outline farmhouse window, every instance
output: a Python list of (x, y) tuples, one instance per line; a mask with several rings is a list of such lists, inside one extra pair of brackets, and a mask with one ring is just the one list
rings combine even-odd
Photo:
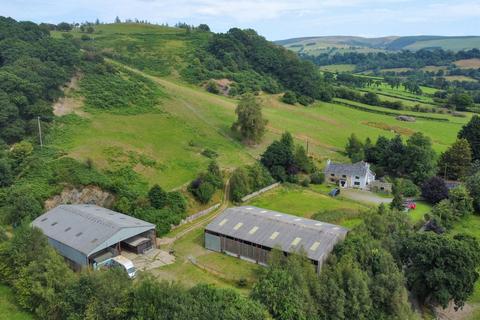
[(355, 180), (356, 178), (357, 180), (361, 178), (359, 176), (355, 176)]
[(332, 173), (331, 176), (334, 177), (335, 175), (336, 174)]
[(354, 185), (359, 186), (360, 184), (360, 182), (354, 182)]
[(342, 175), (343, 178), (346, 178), (346, 175)]

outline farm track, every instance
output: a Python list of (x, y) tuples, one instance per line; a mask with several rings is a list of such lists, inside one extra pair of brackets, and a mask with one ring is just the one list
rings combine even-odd
[(225, 184), (224, 190), (224, 194), (220, 205), (217, 209), (210, 214), (206, 215), (207, 216), (201, 218), (194, 222), (186, 228), (180, 231), (180, 232), (169, 238), (163, 238), (160, 240), (162, 244), (166, 244), (169, 251), (173, 247), (174, 243), (189, 233), (203, 226), (208, 222), (212, 220), (225, 210), (230, 204), (229, 198), (230, 188), (230, 179), (228, 179)]

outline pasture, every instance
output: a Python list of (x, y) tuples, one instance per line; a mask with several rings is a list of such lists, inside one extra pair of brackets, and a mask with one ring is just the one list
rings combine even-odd
[(454, 64), (458, 67), (462, 69), (476, 69), (480, 68), (480, 58), (475, 58), (473, 59), (466, 59), (455, 61)]
[(348, 72), (353, 72), (355, 69), (355, 65), (351, 64), (336, 64), (334, 65), (328, 65), (319, 67), (320, 70), (322, 71), (335, 73)]
[[(419, 119), (414, 123), (399, 122), (393, 115), (376, 114), (333, 103), (318, 102), (308, 107), (292, 106), (280, 102), (278, 95), (263, 95), (259, 97), (263, 106), (263, 112), (268, 122), (265, 138), (259, 145), (251, 147), (244, 146), (231, 134), (230, 127), (235, 119), (235, 111), (237, 100), (207, 93), (202, 89), (179, 82), (174, 79), (147, 76), (159, 86), (164, 94), (159, 103), (158, 110), (136, 114), (117, 114), (109, 112), (95, 112), (86, 114), (83, 118), (77, 117), (75, 121), (59, 122), (62, 127), (61, 133), (50, 143), (64, 150), (70, 155), (81, 160), (91, 159), (99, 168), (107, 168), (132, 152), (156, 162), (150, 166), (140, 163), (135, 166), (135, 170), (143, 175), (150, 184), (157, 183), (168, 189), (179, 187), (190, 181), (202, 170), (206, 167), (210, 159), (202, 155), (202, 151), (210, 149), (218, 153), (218, 161), (223, 168), (232, 169), (240, 165), (254, 161), (273, 140), (278, 138), (286, 129), (292, 133), (297, 142), (309, 147), (309, 153), (320, 159), (344, 159), (342, 153), (348, 137), (354, 132), (361, 140), (369, 137), (375, 140), (380, 134), (392, 138), (396, 131), (406, 137), (413, 132), (420, 131), (431, 137), (438, 152), (443, 151), (455, 140), (457, 133), (468, 118), (461, 118), (445, 115), (418, 113), (418, 115), (447, 118), (449, 122), (441, 122)], [(395, 110), (376, 107), (369, 107), (391, 112)]]

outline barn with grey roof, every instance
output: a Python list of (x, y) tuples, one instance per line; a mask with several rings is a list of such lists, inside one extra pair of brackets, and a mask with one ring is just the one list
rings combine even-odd
[(76, 269), (90, 265), (94, 266), (109, 258), (118, 254), (124, 249), (135, 250), (138, 254), (153, 247), (156, 242), (155, 225), (127, 215), (94, 205), (61, 205), (45, 213), (33, 221), (32, 225), (42, 230), (47, 237), (50, 244)]
[(205, 229), (205, 247), (210, 250), (235, 256), (245, 260), (265, 265), (268, 260), (268, 254), (273, 248), (277, 248), (288, 254), (303, 251), (306, 255), (317, 267), (317, 273), (336, 244), (344, 239), (348, 230), (342, 227), (335, 225), (251, 206), (228, 208), (214, 219)]

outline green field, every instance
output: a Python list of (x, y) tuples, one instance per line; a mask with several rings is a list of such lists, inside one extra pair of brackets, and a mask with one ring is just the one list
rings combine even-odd
[(458, 51), (462, 50), (466, 50), (480, 47), (480, 37), (455, 37), (457, 38), (431, 40), (417, 41), (412, 44), (406, 46), (402, 49), (415, 51), (420, 50), (426, 48), (440, 47), (446, 50)]
[(311, 218), (315, 214), (319, 212), (336, 211), (353, 213), (349, 218), (341, 215), (337, 216), (332, 216), (328, 214), (318, 216), (318, 218), (325, 222), (334, 223), (350, 228), (358, 225), (361, 221), (361, 213), (373, 207), (341, 197), (333, 198), (329, 196), (324, 192), (325, 188), (319, 188), (315, 186), (311, 188), (304, 188), (296, 186), (281, 186), (258, 197), (249, 202), (250, 205), (277, 211), (283, 212), (302, 217)]
[[(151, 271), (153, 275), (159, 279), (171, 281), (176, 280), (189, 287), (202, 283), (212, 284), (219, 287), (231, 288), (247, 294), (256, 278), (256, 271), (259, 267), (258, 265), (235, 258), (227, 255), (209, 251), (204, 248), (203, 243), (203, 228), (198, 228), (176, 241), (173, 247), (175, 252), (176, 260), (174, 264), (155, 269)], [(247, 279), (247, 287), (238, 287), (237, 282), (241, 279)]]
[(7, 287), (3, 285), (0, 285), (0, 320), (29, 320), (34, 318), (31, 315), (25, 312), (20, 310), (20, 308), (15, 305), (15, 298), (11, 290)]
[(355, 70), (356, 66), (352, 64), (336, 64), (334, 65), (328, 65), (319, 67), (320, 70), (323, 71), (336, 73), (347, 72), (352, 72)]
[[(232, 169), (242, 164), (252, 162), (273, 139), (277, 139), (283, 131), (288, 130), (293, 134), (298, 143), (309, 144), (309, 152), (321, 159), (331, 158), (344, 159), (338, 151), (343, 151), (346, 142), (351, 133), (356, 133), (362, 140), (369, 137), (375, 140), (379, 135), (392, 137), (395, 131), (407, 136), (418, 130), (433, 138), (436, 151), (444, 151), (449, 144), (453, 143), (460, 128), (469, 119), (443, 115), (419, 113), (433, 117), (448, 118), (449, 122), (441, 122), (419, 119), (414, 123), (398, 122), (394, 116), (375, 114), (350, 108), (339, 104), (319, 102), (307, 108), (288, 105), (280, 102), (277, 96), (263, 95), (260, 98), (264, 107), (263, 112), (268, 121), (266, 137), (260, 145), (253, 147), (245, 147), (232, 136), (229, 128), (235, 119), (236, 100), (207, 93), (203, 89), (183, 84), (171, 78), (160, 78), (152, 77), (168, 97), (160, 99), (160, 108), (163, 112), (146, 113), (129, 115), (100, 112), (88, 114), (81, 120), (68, 122), (59, 139), (54, 139), (53, 144), (65, 150), (73, 157), (84, 160), (90, 157), (99, 168), (107, 168), (122, 155), (133, 152), (155, 160), (157, 165), (149, 168), (140, 164), (135, 167), (136, 171), (143, 174), (150, 183), (157, 183), (169, 189), (181, 186), (194, 178), (198, 172), (204, 169), (210, 160), (200, 153), (208, 147), (219, 154), (218, 160), (222, 167)], [(392, 113), (393, 110), (366, 106), (375, 109), (386, 110)], [(112, 148), (117, 154), (112, 156)]]

